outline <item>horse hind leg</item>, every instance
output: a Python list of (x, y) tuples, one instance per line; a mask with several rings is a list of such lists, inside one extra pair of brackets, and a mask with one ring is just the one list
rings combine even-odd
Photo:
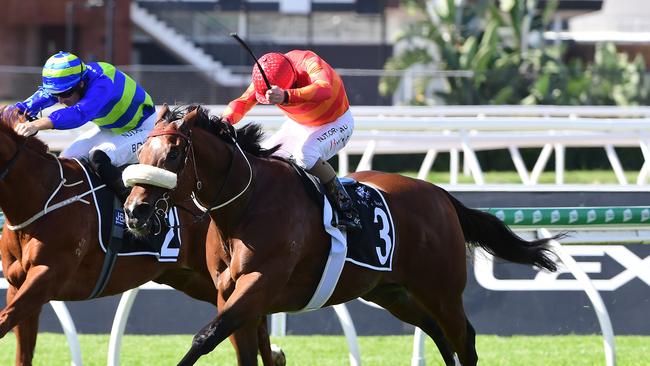
[(452, 366), (456, 364), (454, 354), (452, 347), (445, 337), (442, 331), (436, 322), (426, 311), (420, 304), (416, 302), (410, 294), (402, 286), (387, 286), (376, 289), (362, 298), (373, 302), (381, 306), (399, 319), (422, 329), (435, 343), (444, 361), (446, 366)]
[(475, 347), (475, 332), (466, 316), (463, 305), (461, 294), (448, 297), (439, 293), (429, 292), (424, 296), (420, 296), (414, 295), (434, 318), (442, 329), (446, 337), (452, 344), (463, 366), (473, 366), (477, 364), (478, 358)]

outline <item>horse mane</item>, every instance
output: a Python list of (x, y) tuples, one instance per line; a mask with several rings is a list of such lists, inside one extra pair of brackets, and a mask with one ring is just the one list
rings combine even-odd
[(33, 151), (44, 155), (49, 153), (48, 145), (37, 138), (31, 138), (18, 135), (14, 130), (14, 124), (24, 122), (24, 116), (18, 109), (10, 105), (5, 106), (0, 106), (0, 133), (1, 133), (9, 137), (18, 145), (24, 143), (26, 147)]
[(213, 134), (227, 143), (232, 144), (232, 139), (229, 137), (235, 134), (237, 142), (243, 150), (255, 156), (265, 158), (270, 156), (279, 149), (279, 145), (269, 149), (262, 148), (261, 143), (264, 138), (264, 132), (261, 125), (254, 123), (250, 123), (240, 128), (236, 129), (227, 122), (222, 120), (221, 116), (209, 115), (208, 110), (200, 105), (192, 105), (185, 108), (179, 106), (169, 110), (162, 118), (167, 122), (171, 122), (182, 118), (188, 113), (195, 110), (197, 111), (195, 126)]

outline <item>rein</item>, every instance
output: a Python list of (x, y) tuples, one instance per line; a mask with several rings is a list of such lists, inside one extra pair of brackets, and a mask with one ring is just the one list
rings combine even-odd
[(217, 193), (216, 197), (213, 203), (207, 208), (200, 204), (193, 191), (192, 197), (196, 205), (200, 208), (205, 210), (205, 212), (217, 210), (228, 205), (237, 199), (247, 191), (250, 186), (252, 179), (253, 174), (252, 169), (250, 162), (241, 148), (235, 139), (231, 137), (232, 141), (243, 157), (246, 162), (249, 169), (249, 178), (247, 183), (243, 190), (233, 197), (227, 201), (217, 205), (218, 199), (226, 185), (229, 176), (232, 171), (235, 154), (235, 149), (233, 148), (231, 152), (231, 159), (228, 168), (227, 173), (223, 182)]
[[(229, 163), (227, 172), (224, 180), (217, 192), (215, 200), (207, 208), (199, 202), (194, 191), (191, 194), (191, 198), (196, 206), (205, 213), (199, 216), (195, 216), (196, 221), (202, 221), (210, 212), (224, 207), (230, 204), (239, 198), (247, 191), (251, 184), (253, 175), (251, 163), (237, 141), (236, 138), (229, 134), (231, 140), (237, 149), (241, 153), (245, 160), (249, 169), (249, 178), (245, 187), (236, 195), (221, 204), (217, 204), (234, 166), (233, 162), (235, 158), (236, 154), (235, 148), (232, 149), (231, 159)], [(172, 185), (160, 182), (161, 179), (155, 178), (163, 177), (167, 178), (170, 174), (176, 177), (179, 173), (173, 173), (164, 169), (142, 164), (138, 164), (127, 167), (123, 175), (124, 180), (127, 185), (134, 185), (138, 183), (148, 184), (168, 189), (174, 189), (177, 184)], [(191, 137), (176, 130), (168, 129), (163, 129), (151, 132), (148, 137), (152, 137), (166, 135), (175, 135), (180, 137), (185, 140), (188, 144), (185, 150), (186, 160), (190, 158), (186, 150), (191, 149), (191, 156), (196, 182), (196, 190), (200, 191), (203, 185), (198, 176), (198, 171), (196, 165), (196, 160)], [(164, 203), (165, 207), (169, 207), (169, 195), (164, 195), (154, 204)]]

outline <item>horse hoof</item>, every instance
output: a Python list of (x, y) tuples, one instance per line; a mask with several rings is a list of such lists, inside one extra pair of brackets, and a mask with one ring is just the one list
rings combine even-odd
[(277, 345), (275, 344), (271, 344), (271, 349), (273, 364), (275, 366), (285, 366), (286, 364), (286, 358), (284, 353), (281, 348)]

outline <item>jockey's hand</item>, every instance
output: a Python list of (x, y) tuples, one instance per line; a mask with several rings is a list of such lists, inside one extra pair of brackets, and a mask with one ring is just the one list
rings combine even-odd
[(53, 123), (49, 118), (45, 117), (46, 118), (41, 118), (36, 120), (32, 122), (27, 122), (19, 123), (14, 126), (14, 129), (16, 133), (22, 136), (26, 136), (26, 137), (34, 135), (40, 130), (49, 129), (53, 128)]
[(284, 103), (285, 99), (285, 90), (275, 85), (274, 84), (271, 88), (267, 90), (265, 95), (267, 99), (270, 104), (280, 104)]

